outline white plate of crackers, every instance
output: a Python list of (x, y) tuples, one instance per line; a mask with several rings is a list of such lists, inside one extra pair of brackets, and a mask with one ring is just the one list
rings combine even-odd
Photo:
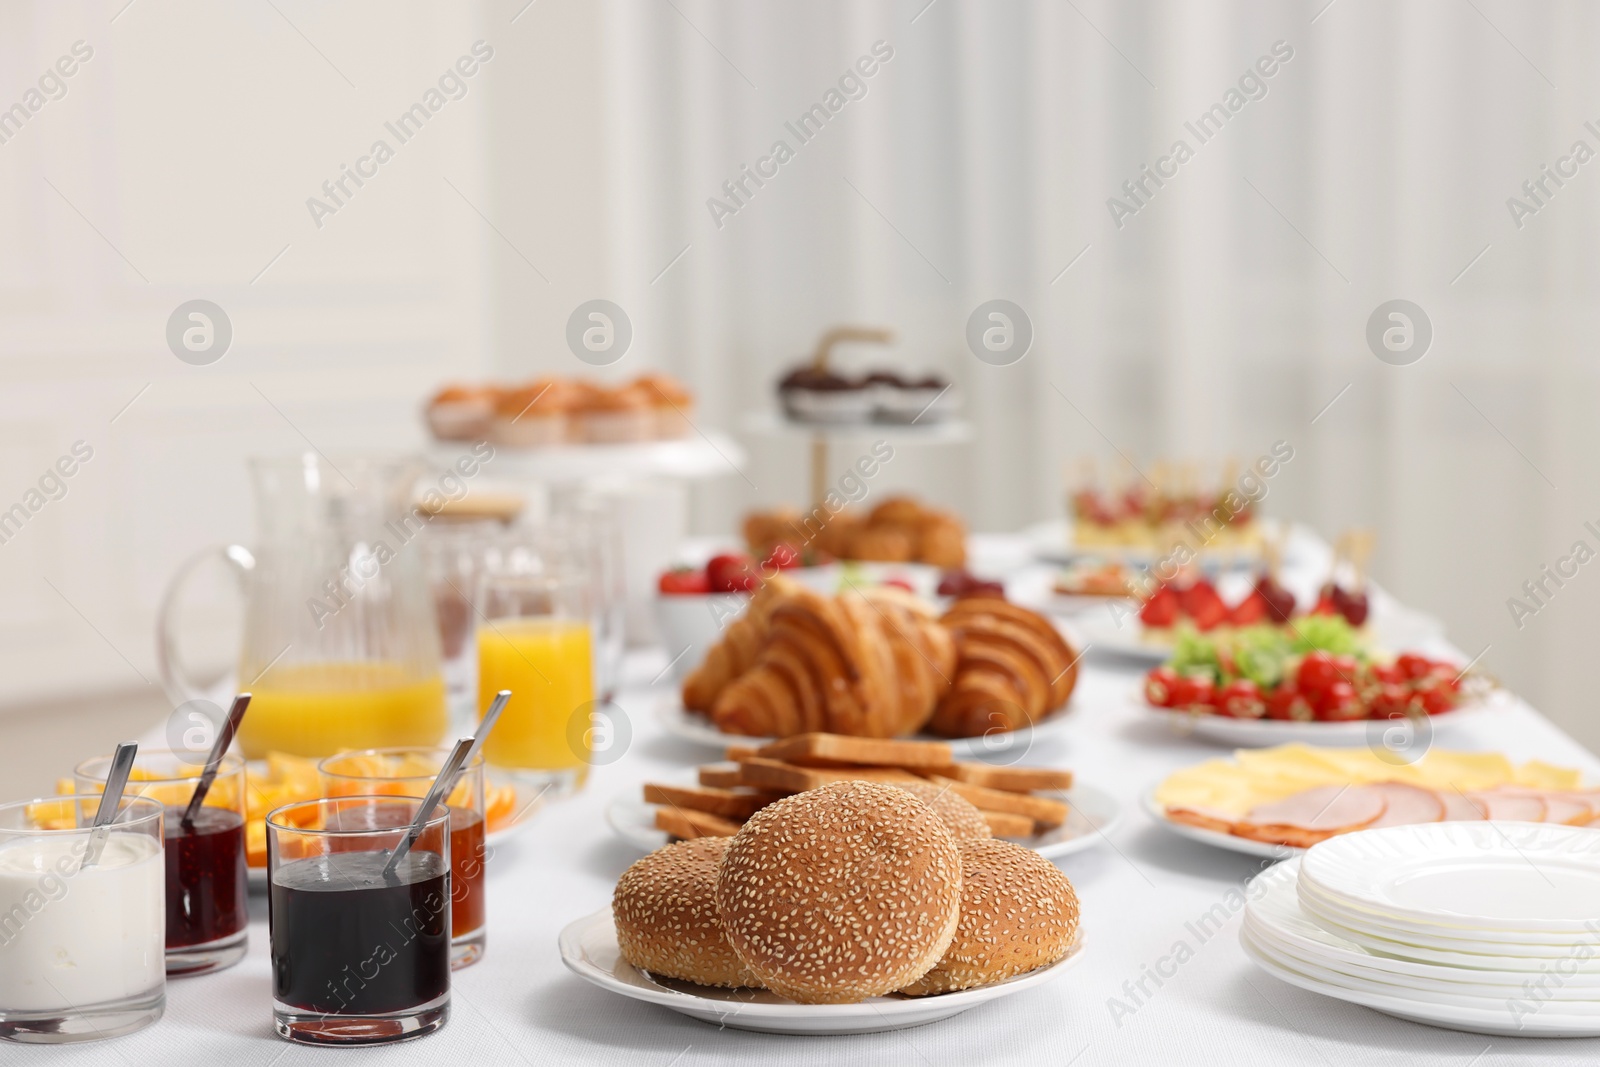
[(703, 836), (732, 836), (755, 811), (779, 798), (841, 780), (858, 779), (936, 786), (972, 803), (995, 836), (1017, 842), (1051, 859), (1095, 847), (1117, 828), (1124, 814), (1118, 801), (1100, 789), (1075, 781), (1070, 770), (957, 761), (952, 746), (941, 742), (867, 739), (828, 734), (807, 734), (759, 746), (731, 746), (727, 751), (728, 761), (700, 767), (694, 780), (645, 783), (642, 792), (617, 795), (606, 808), (607, 822), (620, 837), (649, 853), (675, 839)]

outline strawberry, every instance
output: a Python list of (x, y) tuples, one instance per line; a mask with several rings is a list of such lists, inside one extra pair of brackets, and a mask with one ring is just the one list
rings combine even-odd
[(722, 593), (753, 590), (760, 583), (750, 556), (739, 553), (714, 556), (707, 564), (706, 572), (711, 592)]
[(658, 579), (658, 591), (665, 595), (688, 595), (705, 594), (711, 591), (706, 571), (702, 569), (683, 567), (663, 572)]
[(1169, 586), (1161, 586), (1155, 592), (1142, 606), (1139, 614), (1141, 622), (1147, 627), (1159, 628), (1172, 626), (1177, 620), (1180, 606), (1178, 596)]

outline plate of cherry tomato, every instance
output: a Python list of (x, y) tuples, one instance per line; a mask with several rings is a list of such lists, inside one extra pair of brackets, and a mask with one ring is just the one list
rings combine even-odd
[(1468, 714), (1489, 708), (1494, 683), (1451, 662), (1408, 651), (1388, 662), (1315, 650), (1292, 658), (1274, 684), (1267, 685), (1227, 669), (1180, 671), (1167, 664), (1147, 672), (1141, 696), (1153, 712), (1171, 725), (1215, 742), (1244, 747), (1266, 746), (1299, 741), (1324, 744), (1360, 744), (1371, 738), (1378, 724), (1397, 719), (1459, 722)]

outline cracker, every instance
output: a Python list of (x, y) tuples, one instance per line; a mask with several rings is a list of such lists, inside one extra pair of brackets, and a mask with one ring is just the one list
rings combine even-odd
[(1069, 811), (1068, 804), (1046, 798), (971, 785), (933, 774), (929, 779), (937, 784), (946, 785), (954, 792), (964, 797), (981, 810), (1011, 813), (1029, 817), (1046, 829), (1060, 825), (1066, 820)]
[(908, 768), (945, 767), (953, 763), (953, 753), (947, 743), (854, 737), (824, 733), (808, 733), (782, 739), (763, 746), (759, 751), (758, 756), (799, 765), (814, 766), (836, 764)]
[(708, 813), (660, 806), (655, 813), (655, 824), (657, 829), (662, 830), (674, 837), (687, 840), (702, 837), (731, 837), (739, 831), (740, 824)]
[(724, 788), (677, 786), (646, 783), (644, 787), (644, 800), (650, 803), (703, 812), (740, 821), (749, 818), (756, 811), (780, 797), (776, 793), (738, 792)]

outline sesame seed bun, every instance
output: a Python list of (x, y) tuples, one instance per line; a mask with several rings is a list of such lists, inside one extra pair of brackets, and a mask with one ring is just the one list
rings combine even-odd
[(958, 842), (990, 838), (992, 833), (984, 814), (970, 801), (954, 792), (947, 786), (938, 785), (931, 782), (913, 783), (897, 783), (895, 787), (910, 792), (930, 808), (942, 821)]
[(1037, 852), (1011, 842), (991, 839), (962, 842), (963, 885), (960, 920), (949, 948), (937, 965), (900, 991), (910, 995), (929, 995), (994, 983), (1054, 963), (1066, 955), (1077, 937), (1080, 907), (1068, 877)]
[(725, 938), (715, 907), (715, 887), (719, 863), (727, 849), (730, 838), (699, 838), (665, 846), (632, 864), (618, 881), (613, 898), (613, 914), (621, 955), (631, 964), (655, 974), (713, 986), (758, 986), (756, 978), (742, 965)]
[(724, 931), (740, 959), (770, 990), (803, 1003), (850, 1003), (885, 994), (916, 980), (943, 956), (958, 922), (962, 880), (959, 850), (955, 838), (930, 808), (901, 788), (852, 779), (787, 797), (757, 812), (732, 839), (718, 874), (716, 899)]

